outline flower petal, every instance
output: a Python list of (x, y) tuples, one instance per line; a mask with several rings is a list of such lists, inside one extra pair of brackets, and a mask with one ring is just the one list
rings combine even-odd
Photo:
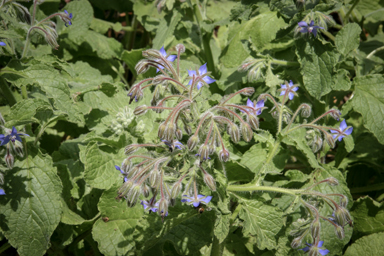
[(291, 92), (289, 92), (288, 97), (291, 101), (294, 97), (294, 94)]
[(201, 202), (197, 201), (198, 202), (194, 201), (193, 204), (194, 207), (197, 207), (201, 204), (199, 203)]
[(307, 33), (308, 32), (308, 28), (306, 27), (302, 27), (304, 28), (301, 28), (300, 32), (303, 33)]
[(347, 125), (345, 119), (340, 123), (340, 130), (342, 131), (346, 129), (347, 127)]
[(261, 100), (256, 103), (256, 108), (258, 109), (264, 107), (264, 100)]
[(68, 14), (68, 11), (66, 10), (64, 10), (64, 13)]
[(315, 27), (312, 31), (313, 34), (316, 38), (317, 34), (317, 29)]
[(207, 63), (203, 64), (199, 69), (199, 75), (203, 75), (203, 74), (207, 73)]
[(281, 84), (281, 89), (286, 89), (288, 87), (284, 84)]
[(196, 71), (194, 70), (188, 70), (188, 75), (191, 77), (193, 77), (193, 75), (196, 75)]
[(4, 189), (0, 189), (0, 195), (6, 195), (6, 193), (5, 193)]
[(301, 27), (307, 27), (308, 26), (307, 22), (303, 21), (299, 22), (298, 21), (298, 26)]
[(281, 90), (280, 96), (283, 96), (285, 94), (285, 90), (283, 90), (282, 92)]
[(319, 249), (318, 252), (322, 255), (327, 255), (330, 251), (327, 249)]
[(127, 182), (128, 180), (128, 178), (126, 177), (124, 177), (124, 182)]
[(314, 21), (312, 20), (309, 25), (311, 27), (315, 26), (314, 25)]
[(143, 205), (145, 211), (148, 207), (148, 204), (147, 206), (148, 202), (147, 201), (143, 201), (142, 199), (141, 204), (142, 205)]
[(202, 79), (208, 84), (210, 84), (216, 81), (216, 80), (208, 76), (206, 76)]
[(295, 87), (291, 89), (293, 90), (291, 91), (295, 91), (296, 92), (299, 88), (300, 87)]
[(204, 85), (200, 82), (198, 82), (197, 87), (198, 90)]
[(167, 57), (167, 60), (171, 62), (173, 62), (177, 57), (177, 55), (171, 55)]
[(17, 131), (15, 127), (13, 125), (11, 135), (13, 136), (17, 134)]
[(331, 133), (340, 133), (336, 130), (330, 130)]
[(247, 106), (250, 107), (254, 108), (254, 105), (252, 101), (248, 98), (247, 102)]
[(212, 197), (213, 196), (206, 196), (205, 198), (200, 201), (203, 202), (206, 204), (207, 204), (211, 201)]
[(324, 241), (319, 241), (318, 245), (316, 246), (319, 248), (323, 246)]
[(301, 249), (298, 250), (301, 250), (305, 252), (309, 251), (309, 247), (305, 247)]
[(190, 81), (189, 79), (188, 85), (192, 85), (192, 80), (193, 82), (192, 78)]
[(163, 57), (166, 57), (167, 54), (164, 48), (164, 46), (162, 46), (162, 47), (159, 51)]
[(6, 46), (6, 43), (2, 42), (0, 42), (0, 46)]
[(345, 136), (341, 135), (338, 137), (338, 140), (340, 143)]
[(292, 80), (290, 80), (289, 83), (289, 87), (293, 87), (293, 85), (294, 85)]
[(353, 127), (351, 127), (343, 133), (347, 134), (345, 135), (350, 135), (352, 133), (353, 129)]
[(7, 145), (5, 144), (9, 143), (10, 139), (10, 136), (8, 135), (5, 137), (4, 138), (1, 143), (0, 146)]

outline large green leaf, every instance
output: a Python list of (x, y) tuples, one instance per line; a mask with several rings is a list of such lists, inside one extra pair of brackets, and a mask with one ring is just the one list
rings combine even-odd
[(5, 179), (6, 183), (4, 189), (7, 194), (0, 198), (0, 203), (1, 219), (0, 224), (3, 231), (10, 244), (17, 249), (20, 255), (33, 256), (42, 256), (50, 246), (50, 238), (60, 221), (62, 210), (62, 205), (60, 197), (62, 186), (59, 178), (56, 173), (56, 168), (53, 167), (51, 158), (38, 152), (33, 148), (28, 148), (28, 154), (24, 160), (15, 162), (14, 168), (6, 173)]
[(352, 51), (358, 48), (360, 42), (360, 38), (359, 38), (361, 31), (361, 29), (359, 25), (355, 23), (349, 23), (340, 30), (335, 39), (335, 45), (339, 52), (345, 56)]
[(365, 236), (359, 239), (349, 247), (348, 248), (345, 253), (344, 256), (353, 256), (368, 255), (383, 256), (384, 254), (383, 248), (384, 232), (380, 232), (382, 233), (377, 233), (367, 236)]
[(384, 76), (376, 74), (378, 75), (370, 75), (362, 77), (357, 77), (354, 79), (355, 91), (355, 95), (353, 99), (353, 106), (355, 110), (362, 114), (364, 122), (364, 126), (375, 135), (380, 143), (384, 145), (384, 127), (383, 123), (384, 117)]

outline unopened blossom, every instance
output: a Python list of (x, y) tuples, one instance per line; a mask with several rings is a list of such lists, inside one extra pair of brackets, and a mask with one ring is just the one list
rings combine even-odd
[(115, 165), (115, 169), (121, 172), (124, 176), (124, 182), (127, 182), (128, 180), (128, 178), (124, 175), (126, 175), (122, 169), (121, 171), (121, 168), (119, 166)]
[(339, 138), (338, 139), (340, 142), (346, 135), (350, 135), (352, 133), (353, 129), (353, 127), (348, 128), (348, 127), (345, 120), (343, 120), (340, 124), (339, 129), (337, 130), (331, 130), (329, 131), (335, 135), (333, 135), (333, 139)]
[(68, 17), (68, 19), (65, 19), (65, 26), (67, 27), (71, 25), (72, 25), (71, 18), (72, 20), (73, 15), (72, 13), (68, 13), (68, 11), (66, 10), (64, 10), (65, 13)]
[[(188, 70), (188, 73), (189, 75), (192, 79), (189, 81), (188, 85), (192, 85), (194, 75), (196, 77), (202, 76), (207, 73), (207, 63), (206, 63), (200, 67), (197, 73), (196, 72), (195, 70)], [(216, 80), (208, 76), (204, 76), (202, 79), (205, 83), (210, 84), (216, 81)], [(203, 83), (199, 81), (197, 84), (197, 89), (200, 89), (203, 85)]]
[(162, 140), (163, 143), (164, 141), (165, 145), (167, 145), (169, 147), (170, 151), (172, 151), (176, 148), (180, 150), (184, 148), (184, 145), (180, 142), (176, 140), (171, 141), (171, 142), (166, 140)]
[(301, 28), (300, 31), (302, 33), (312, 33), (316, 38), (317, 34), (317, 29), (325, 29), (322, 27), (318, 26), (314, 26), (314, 22), (313, 20), (309, 23), (311, 24), (306, 24), (308, 23), (304, 21), (298, 22), (298, 26)]

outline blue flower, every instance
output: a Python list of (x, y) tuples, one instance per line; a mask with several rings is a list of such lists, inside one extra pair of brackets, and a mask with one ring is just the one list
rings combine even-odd
[[(161, 55), (169, 61), (172, 62), (177, 58), (177, 55), (169, 55), (167, 58), (167, 54), (164, 48), (164, 46), (159, 50), (161, 54)], [(156, 73), (159, 72), (159, 69), (164, 69), (164, 66), (161, 65), (160, 64), (156, 70)], [(158, 61), (160, 61), (159, 59)]]
[(339, 138), (337, 139), (340, 141), (346, 136), (351, 134), (353, 130), (353, 127), (351, 127), (348, 129), (346, 128), (348, 128), (345, 120), (343, 120), (340, 125), (339, 128), (339, 130), (330, 130), (330, 132), (335, 134), (334, 136), (333, 134), (333, 139)]
[[(250, 107), (246, 109), (251, 111), (250, 112), (256, 116), (261, 114), (264, 107), (264, 100), (261, 100), (256, 103), (256, 104), (253, 102), (248, 98), (247, 102), (247, 106)], [(245, 111), (241, 110), (239, 111), (243, 112)]]
[(66, 10), (64, 10), (65, 14), (67, 14), (69, 18), (70, 19), (65, 22), (65, 26), (68, 27), (70, 25), (72, 25), (71, 20), (73, 16), (72, 13), (68, 13), (68, 11)]
[[(205, 156), (203, 160), (208, 160), (206, 159), (211, 160), (211, 158), (209, 157), (205, 158)], [(200, 154), (195, 154), (196, 157), (200, 157)]]
[(195, 207), (197, 207), (201, 204), (199, 203), (207, 204), (211, 201), (212, 197), (212, 196), (197, 195), (197, 199), (196, 197), (188, 197), (187, 195), (183, 195), (184, 199), (181, 200), (181, 202), (188, 202), (186, 203), (191, 204)]
[[(193, 76), (198, 77), (198, 76), (202, 76), (207, 73), (207, 65), (206, 63), (200, 67), (197, 74), (195, 70), (188, 70), (188, 72), (189, 76), (193, 78)], [(205, 83), (210, 84), (216, 81), (216, 80), (208, 76), (204, 76), (202, 79)], [(197, 87), (197, 89), (200, 89), (203, 85), (203, 83), (202, 82), (198, 82)], [(192, 85), (192, 83), (193, 79), (191, 79), (188, 84), (188, 85)]]
[(281, 91), (280, 96), (282, 96), (286, 94), (288, 91), (288, 97), (291, 101), (292, 100), (294, 96), (294, 92), (296, 92), (299, 88), (296, 86), (295, 88), (292, 80), (289, 81), (291, 82), (285, 84), (281, 84)]
[(0, 46), (6, 46), (6, 43), (2, 42), (0, 42)]
[(129, 178), (125, 177), (126, 173), (122, 170), (121, 169), (119, 166), (115, 165), (115, 169), (119, 171), (124, 175), (124, 182), (127, 182), (129, 180), (127, 179)]
[(313, 251), (315, 250), (322, 255), (325, 255), (329, 253), (330, 251), (326, 249), (320, 249), (320, 246), (321, 248), (324, 242), (323, 241), (319, 241), (318, 245), (316, 246), (309, 243), (305, 243), (307, 244), (307, 247), (300, 249), (298, 250), (303, 250), (304, 252)]
[(170, 142), (166, 140), (162, 140), (162, 142), (163, 142), (168, 146), (171, 151), (172, 151), (176, 148), (180, 150), (184, 148), (184, 145), (180, 142), (176, 140), (172, 141), (173, 142)]
[(314, 26), (314, 21), (312, 20), (309, 25), (304, 21), (298, 22), (298, 26), (301, 28), (300, 31), (302, 33), (313, 33), (313, 34), (316, 38), (317, 34), (317, 29), (325, 29), (322, 27), (318, 26)]
[(30, 136), (28, 134), (18, 133), (15, 127), (13, 127), (11, 132), (10, 134), (5, 136), (4, 134), (0, 134), (0, 139), (1, 143), (0, 146), (2, 146), (6, 144), (10, 141), (15, 142), (15, 140), (22, 142), (20, 135), (26, 136)]
[(153, 197), (151, 200), (147, 201), (141, 200), (141, 205), (143, 205), (144, 209), (144, 210), (148, 210), (149, 212), (149, 210), (153, 212), (157, 212), (159, 204), (158, 202), (156, 203), (155, 204), (155, 200)]
[(6, 193), (5, 193), (4, 189), (0, 189), (0, 195), (6, 195)]

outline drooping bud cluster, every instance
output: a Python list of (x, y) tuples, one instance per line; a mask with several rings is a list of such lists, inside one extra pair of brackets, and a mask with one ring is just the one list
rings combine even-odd
[(128, 127), (134, 119), (135, 117), (133, 114), (133, 110), (128, 107), (126, 107), (122, 109), (116, 114), (116, 119), (112, 122), (111, 127), (114, 131), (117, 134), (121, 134), (123, 130), (128, 128)]

